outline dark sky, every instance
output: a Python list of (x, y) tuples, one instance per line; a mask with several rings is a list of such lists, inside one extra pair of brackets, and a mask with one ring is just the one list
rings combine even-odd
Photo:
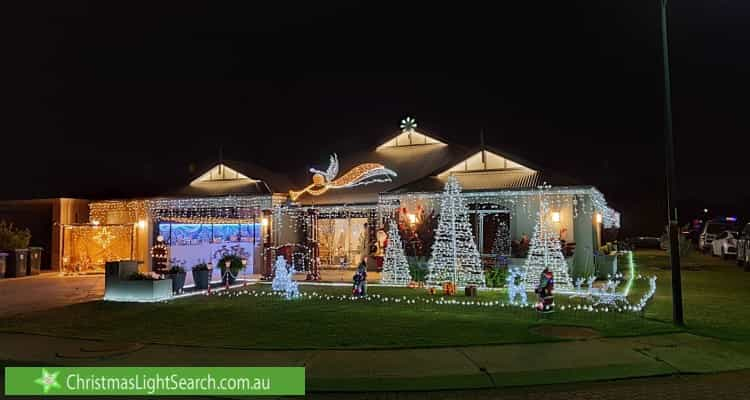
[[(216, 160), (221, 144), (226, 158), (251, 161), (279, 171), (297, 171), (311, 164), (324, 163), (331, 150), (343, 154), (395, 132), (403, 115), (415, 116), (423, 130), (466, 145), (477, 145), (482, 128), (489, 144), (599, 187), (622, 214), (626, 233), (659, 233), (664, 219), (662, 79), (658, 0), (513, 2), (361, 2), (351, 0), (319, 2), (126, 2), (9, 2), (3, 4), (2, 111), (2, 198), (68, 195), (111, 197), (150, 194), (189, 175), (189, 164)], [(750, 3), (743, 1), (672, 1), (670, 27), (681, 215), (687, 218), (706, 206), (714, 212), (750, 217), (747, 150), (749, 73)]]

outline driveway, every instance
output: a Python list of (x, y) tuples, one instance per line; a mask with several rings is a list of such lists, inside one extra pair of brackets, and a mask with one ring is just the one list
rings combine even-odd
[(26, 277), (7, 279), (0, 279), (0, 318), (5, 318), (14, 315), (65, 306), (71, 304), (102, 299), (104, 291), (104, 275), (76, 276), (62, 276), (56, 273), (44, 273), (39, 275)]

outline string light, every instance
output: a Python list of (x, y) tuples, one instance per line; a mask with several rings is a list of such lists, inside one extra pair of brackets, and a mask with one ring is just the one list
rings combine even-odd
[(412, 278), (410, 274), (408, 262), (405, 256), (401, 239), (396, 222), (390, 219), (388, 226), (388, 243), (385, 252), (385, 258), (383, 263), (383, 267), (381, 275), (381, 283), (389, 285), (406, 286), (411, 282)]
[[(487, 309), (491, 308), (500, 309), (533, 309), (536, 305), (518, 301), (505, 302), (498, 300), (462, 300), (451, 298), (431, 296), (427, 297), (421, 296), (417, 297), (405, 296), (386, 296), (376, 293), (360, 297), (348, 294), (334, 295), (312, 291), (300, 292), (298, 298), (304, 300), (335, 302), (363, 302), (387, 304), (396, 304), (410, 306), (424, 305), (435, 306), (451, 306), (470, 307)], [(636, 305), (603, 305), (585, 304), (569, 305), (560, 307), (558, 312), (569, 313), (639, 313), (643, 311), (656, 291), (656, 276), (648, 278), (649, 288)], [(242, 289), (240, 290), (227, 290), (219, 292), (205, 293), (206, 295), (230, 298), (244, 296), (267, 298), (281, 297), (288, 298), (285, 291), (274, 291)], [(518, 293), (526, 293), (521, 289)]]
[(287, 266), (287, 262), (284, 256), (278, 256), (274, 268), (274, 278), (272, 282), (272, 290), (278, 292), (282, 292), (287, 299), (297, 298), (300, 295), (297, 282), (293, 279), (294, 269), (293, 267), (289, 268)]
[(460, 287), (471, 285), (485, 287), (485, 279), (480, 256), (473, 239), (471, 226), (469, 222), (468, 210), (461, 195), (461, 189), (456, 176), (450, 175), (441, 199), (440, 212), (438, 219), (438, 226), (432, 248), (432, 255), (428, 263), (427, 284), (431, 286), (440, 286), (446, 282), (451, 282)]
[(291, 200), (295, 201), (301, 196), (306, 193), (316, 196), (322, 195), (330, 189), (340, 189), (380, 182), (391, 182), (391, 176), (397, 176), (396, 172), (378, 163), (364, 163), (356, 166), (340, 177), (336, 178), (339, 171), (339, 163), (337, 155), (333, 154), (330, 159), (329, 168), (325, 171), (321, 171), (313, 168), (309, 171), (315, 173), (312, 183), (306, 187), (298, 191), (290, 190), (289, 195)]
[(537, 213), (537, 221), (529, 245), (528, 255), (524, 263), (525, 277), (525, 285), (527, 289), (535, 289), (539, 283), (539, 277), (546, 268), (553, 272), (555, 288), (564, 289), (572, 289), (571, 280), (568, 271), (568, 266), (561, 248), (560, 238), (556, 230), (550, 228), (545, 218), (548, 214), (549, 204), (544, 192), (550, 188), (544, 184), (538, 188), (539, 209)]

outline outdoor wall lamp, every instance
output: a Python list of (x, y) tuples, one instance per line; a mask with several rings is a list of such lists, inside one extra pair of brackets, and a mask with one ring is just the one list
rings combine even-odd
[(560, 222), (561, 216), (560, 217), (560, 212), (552, 212), (552, 218), (553, 222)]
[(412, 213), (408, 213), (407, 216), (408, 222), (409, 220), (410, 225), (415, 225), (418, 221), (418, 219), (416, 215)]

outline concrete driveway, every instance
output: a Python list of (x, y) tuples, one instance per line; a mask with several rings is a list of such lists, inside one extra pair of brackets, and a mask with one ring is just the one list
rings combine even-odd
[(39, 275), (26, 277), (8, 279), (4, 278), (0, 279), (0, 319), (19, 314), (65, 306), (71, 304), (102, 299), (104, 292), (104, 275), (78, 276), (62, 276), (57, 273), (44, 273)]

